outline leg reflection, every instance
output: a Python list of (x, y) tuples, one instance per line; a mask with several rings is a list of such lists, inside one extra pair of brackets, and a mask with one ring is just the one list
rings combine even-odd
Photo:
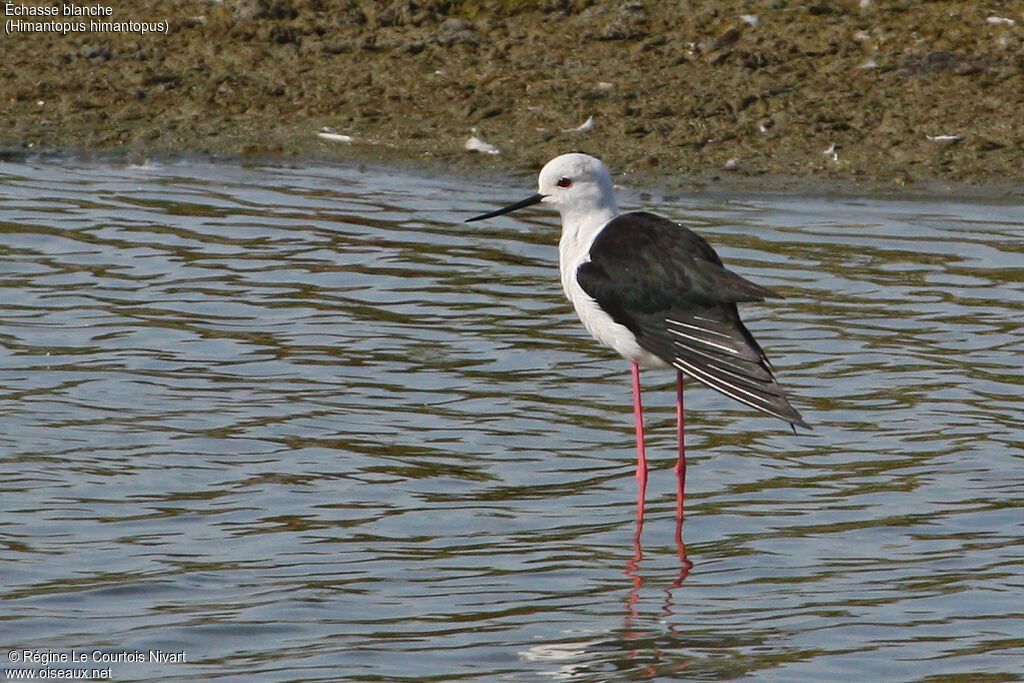
[(680, 566), (680, 571), (678, 577), (674, 583), (674, 587), (679, 587), (688, 574), (689, 570), (693, 567), (693, 563), (688, 559), (685, 544), (683, 538), (683, 511), (681, 506), (678, 506), (677, 513), (675, 539)]
[[(632, 586), (627, 593), (626, 609), (630, 616), (627, 620), (627, 625), (632, 617), (637, 616), (640, 591), (643, 587), (644, 578), (641, 573), (640, 563), (643, 559), (642, 536), (644, 520), (642, 510), (640, 510), (636, 521), (636, 526), (632, 541), (633, 547), (633, 555), (626, 563), (624, 574), (630, 578)], [(677, 513), (675, 531), (675, 542), (678, 559), (678, 572), (671, 584), (671, 588), (665, 589), (667, 597), (663, 608), (666, 612), (671, 613), (672, 598), (671, 590), (680, 587), (694, 565), (688, 558), (685, 543), (683, 539), (683, 517), (681, 508), (677, 508)]]
[(633, 587), (628, 591), (626, 609), (632, 617), (637, 615), (636, 605), (639, 600), (639, 592), (642, 587), (642, 578), (639, 572), (639, 563), (643, 558), (641, 540), (643, 528), (643, 511), (642, 506), (638, 511), (635, 532), (633, 538), (633, 555), (631, 559), (627, 560), (624, 574), (630, 578)]

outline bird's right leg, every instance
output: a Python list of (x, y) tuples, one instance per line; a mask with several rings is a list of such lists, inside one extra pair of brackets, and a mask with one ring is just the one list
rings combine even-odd
[(684, 405), (684, 377), (682, 371), (677, 370), (677, 423), (678, 457), (675, 469), (678, 484), (677, 493), (677, 515), (680, 525), (683, 517), (684, 507), (686, 466), (685, 447), (684, 443), (685, 431), (684, 426), (685, 422)]
[(645, 453), (645, 444), (640, 382), (640, 372), (639, 367), (635, 361), (632, 365), (632, 383), (637, 450), (637, 463), (636, 476), (638, 484), (637, 518), (638, 523), (642, 523), (644, 512), (645, 494), (648, 470)]

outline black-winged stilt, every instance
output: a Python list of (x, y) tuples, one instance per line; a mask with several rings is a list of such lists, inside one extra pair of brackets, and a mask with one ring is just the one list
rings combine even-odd
[(793, 425), (808, 427), (774, 377), (767, 356), (737, 315), (737, 302), (761, 301), (779, 295), (728, 270), (708, 242), (692, 231), (664, 217), (646, 212), (619, 213), (609, 170), (598, 158), (573, 152), (553, 158), (540, 170), (537, 193), (506, 207), (471, 218), (467, 222), (490, 218), (538, 203), (549, 204), (561, 213), (562, 233), (558, 247), (562, 287), (587, 330), (598, 341), (631, 361), (637, 451), (638, 521), (642, 520), (647, 474), (640, 386), (640, 366), (677, 369), (678, 513), (682, 516), (685, 480), (683, 373), (732, 398)]

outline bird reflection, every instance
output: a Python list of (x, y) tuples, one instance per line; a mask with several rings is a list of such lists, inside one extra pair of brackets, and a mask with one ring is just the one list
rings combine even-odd
[[(643, 586), (643, 578), (640, 568), (640, 563), (643, 559), (642, 537), (644, 516), (643, 506), (638, 507), (635, 532), (633, 536), (633, 555), (626, 563), (626, 567), (623, 573), (630, 578), (632, 586), (627, 593), (626, 609), (628, 614), (626, 623), (627, 631), (632, 617), (637, 616), (637, 604), (639, 600), (639, 593)], [(671, 585), (673, 590), (681, 587), (693, 564), (688, 558), (683, 537), (683, 527), (684, 517), (683, 510), (682, 483), (680, 480), (680, 494), (677, 498), (675, 540), (679, 563), (678, 573)], [(672, 600), (671, 590), (666, 590), (666, 599), (663, 608), (667, 613), (671, 614)]]
[(665, 617), (652, 621), (651, 610), (642, 610), (641, 590), (657, 580), (653, 570), (648, 568), (646, 577), (641, 566), (644, 556), (642, 544), (643, 510), (639, 510), (633, 538), (633, 552), (625, 564), (624, 574), (630, 579), (626, 594), (626, 608), (621, 627), (599, 632), (585, 638), (576, 637), (554, 643), (537, 644), (522, 653), (527, 660), (553, 663), (557, 667), (546, 672), (550, 678), (567, 681), (607, 680), (606, 673), (611, 670), (635, 680), (681, 680), (700, 655), (691, 653), (690, 643), (694, 637), (687, 632), (687, 624), (674, 624), (675, 607), (674, 594), (682, 585), (693, 564), (688, 560), (682, 534), (683, 524), (681, 508), (677, 508), (675, 540), (679, 569), (674, 568), (659, 609)]
[[(639, 508), (635, 532), (633, 536), (633, 555), (626, 563), (626, 567), (623, 573), (630, 579), (631, 587), (627, 591), (626, 608), (621, 637), (626, 649), (625, 656), (635, 662), (649, 659), (653, 662), (633, 672), (640, 678), (654, 677), (664, 672), (664, 665), (673, 657), (667, 657), (656, 644), (659, 639), (653, 638), (649, 628), (645, 627), (640, 619), (640, 592), (644, 585), (644, 579), (640, 566), (643, 556), (642, 540), (643, 522), (643, 510)], [(683, 524), (682, 499), (678, 498), (675, 539), (679, 562), (678, 572), (671, 583), (671, 587), (664, 590), (665, 597), (662, 606), (662, 612), (668, 616), (674, 615), (674, 604), (673, 591), (681, 587), (693, 564), (688, 560), (682, 534)], [(685, 668), (685, 663), (679, 663), (679, 668)]]

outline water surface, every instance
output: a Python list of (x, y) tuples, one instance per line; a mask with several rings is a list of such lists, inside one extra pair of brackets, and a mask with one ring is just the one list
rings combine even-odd
[(185, 662), (101, 662), (118, 681), (627, 680), (1021, 680), (1024, 676), (1024, 478), (1021, 359), (1024, 348), (1024, 207), (966, 197), (908, 201), (775, 195), (709, 196), (623, 190), (622, 206), (663, 211), (707, 236), (733, 269), (787, 296), (743, 312), (814, 431), (797, 433), (693, 383), (688, 387), (688, 501), (684, 535), (691, 568), (687, 573), (675, 545), (672, 374), (645, 373), (651, 475), (641, 555), (634, 546), (632, 422), (627, 364), (591, 343), (560, 292), (556, 265), (557, 217), (540, 210), (467, 225), (463, 219), (532, 192), (529, 178), (496, 183), (388, 169), (306, 165), (245, 167), (198, 162), (133, 165), (97, 160), (36, 159), (0, 164), (0, 462), (3, 466), (0, 657), (12, 672), (19, 652), (107, 653), (185, 652)]

